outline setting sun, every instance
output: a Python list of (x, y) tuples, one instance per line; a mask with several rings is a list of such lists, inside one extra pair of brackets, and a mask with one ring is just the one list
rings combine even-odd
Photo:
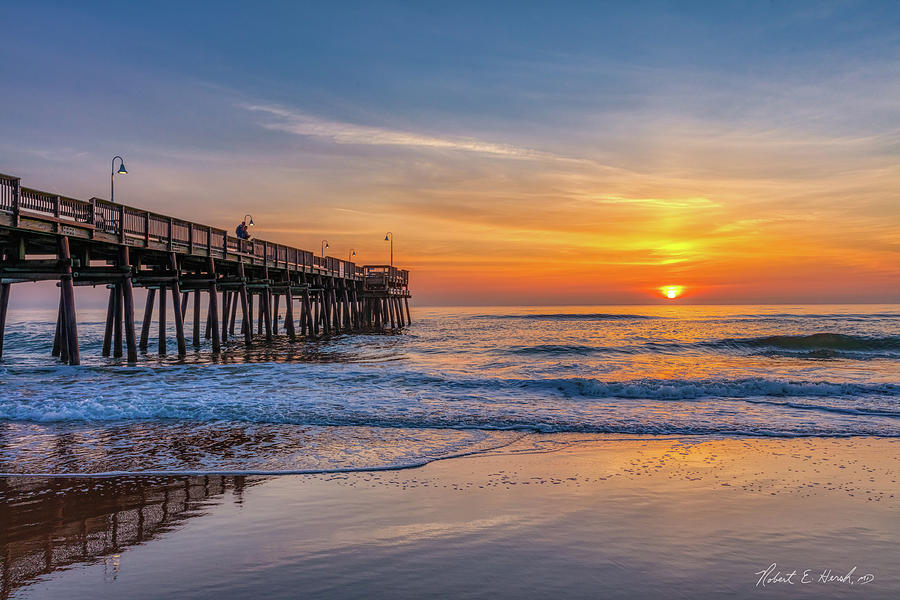
[(679, 286), (665, 286), (661, 288), (661, 289), (664, 296), (670, 299), (673, 299), (681, 295), (683, 287)]

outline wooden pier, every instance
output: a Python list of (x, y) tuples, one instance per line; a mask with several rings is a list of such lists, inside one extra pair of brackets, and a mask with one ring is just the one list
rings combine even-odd
[[(0, 359), (11, 284), (47, 280), (58, 280), (59, 304), (57, 324), (51, 353), (70, 365), (80, 364), (75, 297), (76, 286), (106, 286), (109, 297), (102, 354), (137, 362), (139, 351), (146, 353), (155, 309), (158, 323), (158, 353), (167, 354), (166, 326), (170, 313), (174, 321), (177, 353), (186, 355), (188, 340), (196, 348), (207, 338), (216, 354), (230, 338), (240, 338), (248, 348), (264, 335), (265, 343), (282, 334), (291, 340), (354, 332), (398, 330), (410, 324), (408, 271), (385, 265), (360, 266), (348, 261), (258, 239), (240, 240), (225, 230), (94, 198), (84, 201), (23, 187), (19, 178), (0, 174)], [(134, 287), (147, 288), (147, 299), (140, 331), (135, 328)], [(284, 310), (283, 333), (279, 332), (280, 304)], [(254, 341), (254, 303), (257, 308), (256, 333)], [(207, 296), (205, 315), (200, 299)], [(242, 317), (236, 330), (238, 310)]]

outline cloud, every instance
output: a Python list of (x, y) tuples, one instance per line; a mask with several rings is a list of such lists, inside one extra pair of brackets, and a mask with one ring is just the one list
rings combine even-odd
[(704, 197), (674, 198), (630, 198), (618, 196), (606, 196), (594, 199), (596, 202), (602, 204), (625, 204), (658, 208), (685, 209), (714, 208), (721, 206), (720, 203), (716, 202)]
[(445, 149), (479, 153), (514, 159), (558, 158), (550, 154), (531, 149), (468, 138), (430, 136), (411, 132), (323, 119), (318, 117), (270, 105), (242, 105), (246, 110), (267, 114), (271, 119), (261, 125), (266, 129), (286, 132), (298, 135), (325, 138), (339, 144), (384, 145), (437, 149)]

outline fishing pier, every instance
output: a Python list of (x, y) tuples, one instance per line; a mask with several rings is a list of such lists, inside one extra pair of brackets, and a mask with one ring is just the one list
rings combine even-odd
[[(390, 265), (358, 265), (348, 261), (258, 239), (240, 240), (225, 230), (95, 198), (85, 201), (22, 187), (19, 178), (0, 174), (0, 358), (11, 287), (15, 282), (58, 281), (59, 310), (51, 354), (72, 365), (80, 364), (75, 297), (76, 286), (105, 286), (109, 291), (102, 356), (124, 357), (133, 364), (148, 347), (153, 315), (156, 309), (159, 354), (167, 354), (167, 320), (171, 312), (175, 327), (177, 354), (186, 355), (189, 327), (191, 344), (196, 348), (207, 338), (216, 354), (230, 338), (242, 339), (246, 347), (284, 335), (291, 341), (344, 333), (398, 330), (410, 324), (408, 272)], [(136, 331), (134, 287), (147, 288), (147, 298), (140, 331)], [(279, 332), (279, 308), (284, 308), (283, 333)], [(257, 314), (254, 340), (254, 303)], [(167, 294), (171, 299), (171, 310), (167, 310)], [(240, 327), (236, 329), (240, 309)]]

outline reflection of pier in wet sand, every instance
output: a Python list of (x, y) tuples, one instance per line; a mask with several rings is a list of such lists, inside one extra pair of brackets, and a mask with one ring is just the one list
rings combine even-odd
[(175, 527), (190, 517), (202, 515), (204, 506), (220, 503), (225, 492), (231, 490), (236, 502), (241, 502), (242, 489), (260, 479), (248, 480), (242, 476), (198, 476), (185, 478), (116, 477), (112, 478), (0, 478), (0, 575), (0, 598), (6, 599), (16, 590), (34, 582), (41, 576), (82, 563), (91, 563), (116, 555), (127, 547), (146, 542)]

